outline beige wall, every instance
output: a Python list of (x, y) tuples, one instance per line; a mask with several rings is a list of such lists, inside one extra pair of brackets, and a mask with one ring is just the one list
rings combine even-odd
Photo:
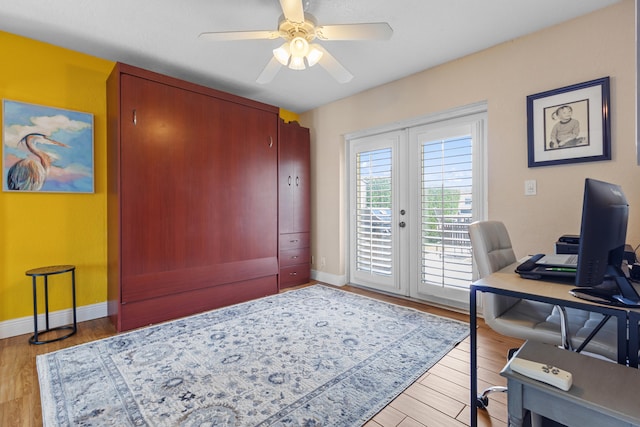
[[(558, 235), (579, 232), (584, 177), (596, 178), (621, 184), (632, 206), (627, 242), (640, 245), (640, 175), (640, 168), (636, 164), (635, 129), (635, 16), (633, 0), (625, 0), (615, 5), (555, 27), (518, 39), (307, 112), (300, 115), (302, 124), (312, 129), (312, 253), (315, 261), (312, 266), (321, 279), (338, 282), (345, 277), (345, 226), (343, 193), (345, 187), (344, 134), (486, 100), (488, 104), (488, 152), (489, 218), (503, 220), (509, 228), (517, 255), (549, 251)], [(526, 96), (606, 76), (611, 77), (612, 161), (607, 161), (531, 168), (527, 168)], [(537, 179), (538, 195), (524, 197), (524, 180)], [(320, 266), (320, 258), (326, 258), (326, 266)]]

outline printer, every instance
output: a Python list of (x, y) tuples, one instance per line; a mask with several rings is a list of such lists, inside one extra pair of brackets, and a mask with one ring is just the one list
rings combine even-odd
[[(559, 254), (578, 254), (580, 237), (579, 235), (573, 235), (567, 234), (561, 236), (557, 241), (555, 245), (556, 253)], [(624, 261), (625, 259), (630, 266), (637, 262), (635, 252), (632, 246), (626, 243), (624, 250)]]

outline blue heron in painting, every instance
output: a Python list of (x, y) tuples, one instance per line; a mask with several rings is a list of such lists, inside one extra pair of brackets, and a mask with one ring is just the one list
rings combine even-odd
[(35, 144), (52, 144), (69, 148), (65, 144), (55, 141), (40, 133), (30, 133), (21, 139), (18, 144), (24, 143), (29, 151), (39, 158), (39, 162), (32, 158), (28, 158), (22, 159), (12, 165), (7, 174), (7, 185), (10, 190), (37, 191), (41, 189), (47, 177), (52, 162), (53, 156), (37, 148)]

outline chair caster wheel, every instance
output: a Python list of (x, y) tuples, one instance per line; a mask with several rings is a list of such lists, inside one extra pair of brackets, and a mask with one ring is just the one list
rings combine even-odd
[(489, 400), (487, 396), (478, 396), (476, 402), (476, 406), (480, 409), (485, 409), (487, 408), (489, 404)]

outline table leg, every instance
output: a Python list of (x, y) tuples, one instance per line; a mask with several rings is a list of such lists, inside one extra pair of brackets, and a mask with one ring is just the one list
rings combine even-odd
[(76, 307), (76, 299), (75, 278), (75, 269), (71, 271), (72, 277), (72, 299), (73, 305), (72, 303), (73, 315), (73, 328), (74, 334), (77, 330), (77, 326)]
[(470, 391), (471, 427), (477, 427), (477, 343), (477, 318), (476, 291), (473, 286), (471, 286), (470, 293), (470, 379), (471, 377)]
[(38, 342), (38, 321), (37, 316), (38, 318), (37, 303), (37, 292), (36, 287), (37, 289), (36, 276), (32, 277), (33, 294), (33, 298), (34, 320), (34, 333), (33, 342)]
[(49, 326), (49, 315), (48, 294), (48, 278), (45, 274), (44, 279), (45, 300), (45, 312), (46, 316), (45, 317), (46, 327), (46, 331), (49, 331), (50, 327)]
[(521, 427), (523, 424), (526, 412), (523, 408), (523, 387), (521, 383), (514, 381), (508, 380), (508, 387), (509, 391), (508, 398), (508, 418), (510, 427)]
[(628, 356), (629, 366), (633, 368), (638, 368), (639, 362), (638, 357), (638, 353), (640, 349), (640, 329), (640, 313), (630, 312), (628, 321), (629, 323), (629, 341)]
[(618, 346), (618, 364), (626, 365), (629, 352), (627, 337), (628, 327), (627, 317), (627, 313), (621, 311), (622, 315), (616, 315), (618, 336), (617, 338)]

